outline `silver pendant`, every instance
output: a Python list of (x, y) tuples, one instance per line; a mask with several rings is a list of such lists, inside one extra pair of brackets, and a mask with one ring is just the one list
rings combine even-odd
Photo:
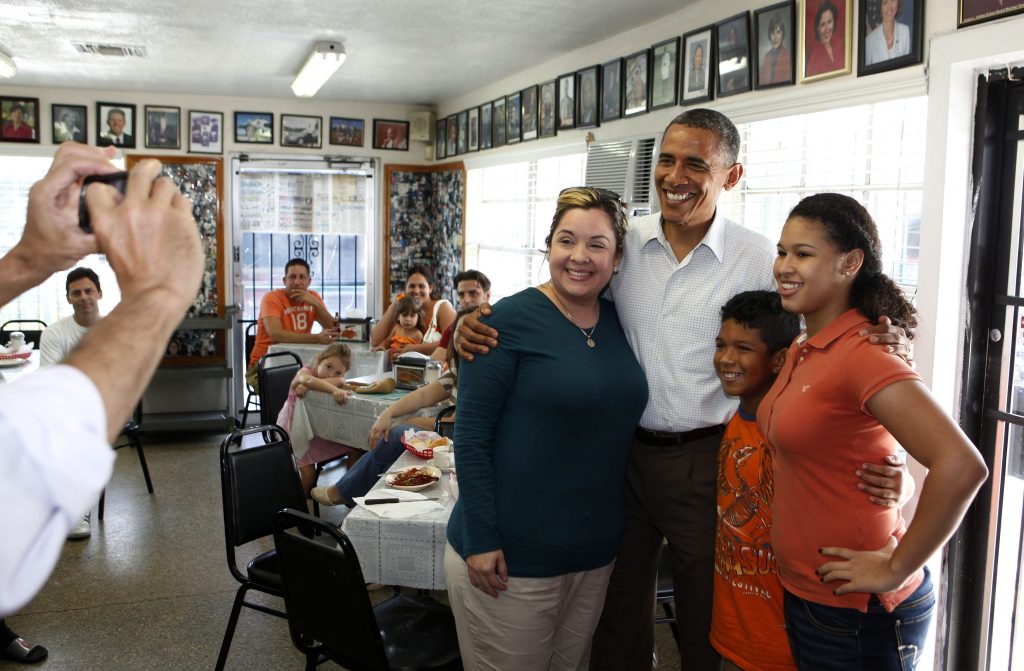
[(593, 339), (588, 337), (586, 341), (588, 346), (593, 349), (596, 345), (594, 340)]

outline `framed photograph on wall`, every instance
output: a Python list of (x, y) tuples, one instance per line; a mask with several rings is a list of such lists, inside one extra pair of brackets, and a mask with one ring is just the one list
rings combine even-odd
[(479, 120), (480, 114), (479, 107), (475, 107), (468, 110), (468, 151), (479, 151), (479, 129), (480, 125)]
[(864, 76), (921, 63), (923, 59), (923, 10), (924, 0), (860, 0), (858, 28), (858, 76)]
[(373, 119), (373, 149), (381, 149), (400, 150), (407, 151), (409, 147), (409, 131), (410, 125), (409, 121), (380, 119)]
[(506, 97), (502, 97), (492, 102), (492, 124), (493, 146), (496, 147), (504, 146), (507, 142), (507, 121), (506, 117), (507, 105)]
[(458, 154), (458, 144), (457, 140), (458, 132), (458, 123), (456, 114), (452, 114), (447, 117), (446, 122), (447, 139), (446, 140), (446, 157), (452, 157)]
[(0, 141), (11, 142), (40, 143), (40, 134), (38, 128), (40, 116), (40, 103), (38, 98), (20, 98), (4, 96), (0, 98)]
[(595, 127), (599, 125), (599, 117), (598, 102), (600, 98), (600, 79), (599, 74), (600, 66), (595, 65), (577, 71), (577, 84), (576, 88), (578, 92), (576, 121), (577, 119), (577, 128)]
[(329, 117), (329, 144), (334, 145), (364, 147), (365, 123), (365, 119), (334, 117)]
[(135, 104), (121, 103), (97, 102), (97, 146), (102, 147), (113, 145), (128, 148), (136, 148), (136, 143), (135, 135), (136, 131), (136, 108)]
[(273, 113), (251, 112), (236, 112), (234, 114), (234, 142), (239, 143), (262, 144), (274, 144), (274, 132)]
[(958, 0), (958, 28), (969, 26), (1024, 12), (1024, 0)]
[(556, 97), (557, 85), (555, 80), (551, 80), (539, 85), (540, 96), (539, 109), (539, 127), (538, 131), (540, 137), (552, 137), (556, 135), (557, 129), (555, 103)]
[(180, 107), (144, 106), (146, 132), (145, 144), (147, 148), (180, 149), (179, 131), (180, 127)]
[(759, 64), (755, 71), (755, 88), (760, 89), (795, 84), (794, 38), (795, 32), (795, 3), (790, 0), (754, 11), (754, 18), (756, 54), (755, 63)]
[(606, 122), (622, 118), (622, 59), (618, 58), (604, 63), (601, 67), (601, 75), (602, 83), (601, 87), (600, 122)]
[(713, 46), (712, 39), (713, 26), (707, 26), (683, 35), (683, 66), (680, 74), (681, 104), (689, 105), (710, 100), (713, 96), (713, 73), (709, 68), (714, 61), (712, 50)]
[(462, 154), (468, 153), (468, 110), (463, 110), (457, 114), (458, 133), (457, 136), (457, 153)]
[(521, 115), (522, 125), (521, 136), (523, 141), (532, 140), (538, 138), (538, 89), (537, 85), (533, 85), (520, 91), (521, 99)]
[(435, 140), (435, 146), (434, 151), (435, 155), (435, 159), (442, 159), (446, 158), (447, 140), (447, 120), (443, 118), (436, 121)]
[(567, 73), (557, 78), (558, 110), (557, 126), (559, 130), (567, 129), (571, 129), (575, 127), (575, 81), (576, 77), (575, 73)]
[(491, 103), (485, 103), (480, 108), (480, 149), (490, 149), (493, 145), (493, 134), (492, 117), (493, 107)]
[(521, 138), (521, 93), (517, 92), (506, 96), (506, 124), (507, 126), (506, 139), (507, 144), (512, 144), (520, 142)]
[(852, 18), (851, 14), (852, 0), (806, 0), (798, 19), (799, 27), (799, 43), (801, 47), (801, 81), (814, 81), (850, 73), (852, 69), (851, 58), (851, 30)]
[(322, 148), (322, 117), (301, 115), (281, 114), (280, 127), (280, 146), (308, 148)]
[(651, 46), (651, 62), (650, 105), (653, 110), (675, 105), (678, 99), (678, 83), (679, 47), (680, 39), (676, 37)]
[(717, 86), (720, 97), (741, 93), (751, 90), (750, 59), (750, 33), (749, 12), (744, 12), (717, 23), (715, 27), (718, 79)]
[(645, 49), (624, 58), (623, 116), (628, 117), (646, 113), (649, 107), (648, 88), (649, 50)]
[(81, 143), (87, 143), (87, 107), (82, 105), (52, 104), (51, 109), (51, 115), (53, 130), (53, 144), (59, 144), (66, 141), (73, 141)]
[(223, 114), (219, 112), (213, 112), (189, 110), (189, 145), (188, 149), (189, 153), (219, 154), (223, 153)]

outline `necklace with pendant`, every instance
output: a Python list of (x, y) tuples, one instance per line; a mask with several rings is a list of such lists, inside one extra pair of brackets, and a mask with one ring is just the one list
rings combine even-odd
[(579, 329), (586, 339), (586, 343), (590, 348), (594, 348), (597, 345), (592, 336), (596, 330), (597, 323), (591, 328), (589, 333), (579, 325), (558, 297), (554, 289), (548, 283), (547, 285), (550, 290), (550, 295), (554, 298), (565, 317), (575, 326)]

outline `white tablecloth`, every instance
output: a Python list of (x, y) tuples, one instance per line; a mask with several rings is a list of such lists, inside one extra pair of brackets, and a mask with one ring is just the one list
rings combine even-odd
[[(347, 514), (341, 527), (349, 537), (357, 552), (365, 580), (388, 585), (398, 585), (415, 588), (437, 590), (446, 589), (443, 561), (445, 551), (447, 523), (455, 503), (455, 497), (451, 496), (450, 476), (446, 472), (437, 484), (422, 491), (425, 496), (439, 496), (443, 508), (434, 513), (407, 519), (382, 519), (364, 507), (357, 507)], [(406, 452), (389, 470), (393, 471), (405, 466), (422, 465), (426, 461)], [(385, 486), (382, 477), (370, 493)]]
[[(371, 352), (369, 342), (347, 342), (352, 352), (352, 366), (347, 377), (355, 377), (385, 372), (390, 369), (390, 360), (387, 352)], [(313, 360), (326, 346), (321, 344), (293, 343), (273, 343), (268, 349), (268, 353), (274, 353), (284, 351), (289, 351), (298, 355), (304, 364), (310, 364)]]
[(39, 368), (40, 364), (40, 354), (38, 349), (34, 349), (31, 354), (28, 360), (22, 363), (7, 365), (0, 367), (0, 382), (12, 382), (25, 375)]

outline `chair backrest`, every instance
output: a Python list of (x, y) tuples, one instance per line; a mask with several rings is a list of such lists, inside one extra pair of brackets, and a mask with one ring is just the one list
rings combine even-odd
[(244, 333), (244, 354), (243, 369), (248, 367), (252, 352), (255, 345), (257, 327), (258, 323), (255, 321), (250, 321), (246, 322), (244, 319), (242, 323), (247, 323)]
[[(345, 534), (334, 524), (295, 510), (281, 510), (275, 518), (274, 538), (284, 590), (284, 598), (292, 641), (300, 651), (307, 652), (315, 648), (348, 669), (388, 669), (389, 665), (378, 625), (354, 548)], [(325, 544), (323, 539), (332, 539), (333, 543)]]
[(454, 438), (454, 421), (446, 421), (446, 418), (456, 413), (456, 405), (449, 405), (440, 410), (435, 417), (435, 426), (434, 431), (439, 434), (450, 438)]
[(243, 580), (234, 560), (234, 549), (250, 541), (270, 535), (273, 531), (274, 517), (277, 512), (288, 507), (299, 509), (305, 508), (305, 499), (288, 436), (280, 426), (266, 425), (236, 430), (223, 440), (220, 455), (224, 523), (229, 567), (236, 578)]
[(261, 401), (260, 410), (261, 424), (275, 424), (278, 416), (287, 399), (291, 382), (303, 365), (299, 356), (291, 352), (274, 352), (263, 356), (258, 363), (258, 373)]
[[(46, 322), (38, 319), (17, 319), (4, 322), (0, 329), (0, 344), (7, 345), (9, 341), (11, 332), (20, 331), (24, 333), (26, 341), (33, 343), (36, 349), (38, 349), (42, 331), (47, 328)], [(31, 328), (24, 328), (27, 324)]]

